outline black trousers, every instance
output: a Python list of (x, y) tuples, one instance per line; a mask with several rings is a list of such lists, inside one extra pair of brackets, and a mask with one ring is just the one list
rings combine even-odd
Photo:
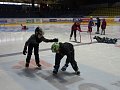
[(36, 64), (39, 64), (39, 45), (37, 45), (29, 44), (28, 48), (28, 52), (26, 60), (26, 63), (30, 63), (30, 61), (33, 49), (34, 49), (35, 60)]
[(100, 26), (97, 26), (97, 31), (99, 34), (99, 30)]
[[(74, 70), (74, 71), (78, 71), (78, 68), (77, 63), (74, 58), (74, 51), (72, 52), (71, 53), (69, 57), (68, 55), (66, 61), (65, 66), (69, 67), (68, 66), (69, 62), (70, 63), (72, 67)], [(65, 55), (57, 53), (56, 52), (55, 61), (55, 65), (54, 67), (57, 71), (59, 69), (61, 60)]]
[(74, 34), (74, 39), (76, 39), (76, 31), (78, 30), (71, 30), (70, 38), (71, 36), (72, 38), (73, 32)]

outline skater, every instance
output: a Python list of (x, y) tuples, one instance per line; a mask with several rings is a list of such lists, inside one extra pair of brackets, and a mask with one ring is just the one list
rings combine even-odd
[(101, 29), (101, 35), (105, 35), (106, 24), (106, 20), (104, 18), (102, 21), (101, 27), (102, 31)]
[(27, 30), (29, 28), (25, 25), (21, 24), (22, 28), (22, 30)]
[(98, 18), (100, 17), (95, 18), (97, 19), (97, 23), (94, 24), (97, 25), (97, 30), (96, 34), (99, 34), (99, 30), (101, 22), (102, 21)]
[(41, 65), (40, 66), (39, 55), (39, 43), (43, 42), (41, 41), (48, 42), (58, 42), (58, 39), (54, 38), (56, 39), (47, 39), (43, 36), (44, 34), (43, 30), (39, 27), (38, 26), (35, 30), (35, 34), (32, 34), (30, 38), (26, 41), (23, 51), (23, 53), (25, 56), (27, 52), (27, 55), (25, 67), (29, 67), (29, 65), (32, 53), (33, 47), (34, 49), (35, 61), (37, 66), (40, 67)]
[(90, 18), (88, 25), (88, 32), (90, 32), (91, 34), (92, 30), (92, 26), (94, 26), (94, 23), (92, 18)]
[(72, 44), (70, 43), (66, 43), (68, 42), (63, 43), (59, 42), (60, 43), (54, 43), (51, 47), (52, 52), (55, 53), (56, 53), (55, 58), (55, 63), (54, 67), (53, 74), (57, 74), (58, 70), (60, 66), (61, 59), (66, 55), (67, 57), (65, 65), (63, 66), (61, 70), (64, 71), (65, 71), (69, 64), (70, 63), (76, 74), (79, 75), (80, 73), (80, 71), (78, 69), (77, 62), (75, 61), (74, 52), (74, 48)]
[(77, 30), (81, 31), (80, 22), (81, 21), (77, 21), (72, 25), (71, 30), (70, 39), (70, 41), (74, 32), (74, 39), (76, 43), (77, 41), (76, 36), (76, 32)]
[(105, 38), (102, 38), (98, 36), (94, 36), (93, 39), (96, 39), (98, 43), (104, 43), (105, 42)]
[(116, 44), (117, 40), (116, 38), (112, 39), (113, 38), (104, 37), (102, 38), (98, 36), (96, 36), (92, 39), (96, 39), (98, 43), (103, 43), (112, 44)]

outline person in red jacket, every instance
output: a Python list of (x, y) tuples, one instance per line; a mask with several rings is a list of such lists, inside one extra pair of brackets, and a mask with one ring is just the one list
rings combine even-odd
[(29, 28), (25, 25), (21, 24), (22, 28), (22, 30), (27, 30)]
[(106, 20), (104, 19), (103, 18), (101, 26), (102, 32), (101, 30), (101, 35), (105, 35), (106, 24)]
[(80, 23), (81, 22), (77, 21), (72, 25), (71, 30), (70, 39), (70, 41), (74, 32), (74, 39), (76, 43), (77, 41), (76, 36), (76, 32), (77, 30), (81, 31), (80, 24)]

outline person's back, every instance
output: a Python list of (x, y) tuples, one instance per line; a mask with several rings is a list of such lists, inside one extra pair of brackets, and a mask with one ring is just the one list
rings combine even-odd
[(74, 51), (73, 45), (70, 43), (66, 42), (64, 43), (59, 43), (60, 45), (60, 51), (59, 52), (65, 55), (69, 55), (70, 52)]

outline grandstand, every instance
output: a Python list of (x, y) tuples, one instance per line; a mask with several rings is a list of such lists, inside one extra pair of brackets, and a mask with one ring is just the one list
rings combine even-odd
[[(96, 16), (120, 16), (120, 4), (118, 0), (110, 0), (105, 2), (102, 0), (98, 2), (98, 0), (97, 1), (93, 0), (94, 1), (90, 2), (87, 0), (82, 1), (76, 0), (77, 1), (71, 0), (72, 1), (65, 0), (0, 0), (1, 1), (5, 1), (0, 4), (0, 18), (56, 18), (67, 17), (69, 18), (74, 17), (78, 17), (91, 16), (89, 15)], [(9, 1), (9, 3), (10, 4), (6, 4), (7, 1)], [(11, 1), (12, 3), (11, 5), (10, 3)]]
[(120, 16), (120, 7), (107, 7), (105, 8), (98, 8), (91, 13), (90, 15), (95, 16)]
[(118, 2), (111, 4), (105, 3), (107, 4), (100, 4), (102, 5), (99, 4), (96, 9), (91, 12), (90, 15), (95, 16), (114, 16), (112, 17), (116, 16), (120, 16), (120, 3)]

